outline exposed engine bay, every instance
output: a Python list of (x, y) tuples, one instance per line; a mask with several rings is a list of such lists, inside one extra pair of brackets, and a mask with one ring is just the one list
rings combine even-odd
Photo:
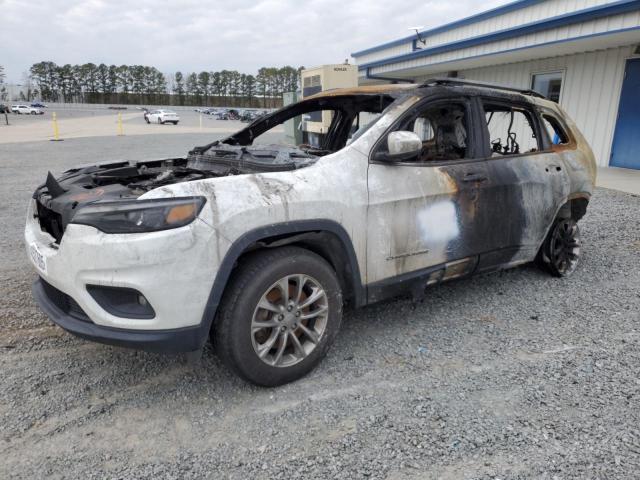
[(86, 204), (103, 201), (112, 201), (134, 199), (148, 191), (165, 185), (231, 175), (292, 170), (305, 167), (317, 161), (318, 157), (307, 153), (301, 149), (275, 145), (262, 145), (254, 147), (236, 146), (221, 144), (202, 153), (190, 153), (187, 158), (176, 158), (151, 161), (131, 162), (126, 161), (81, 167), (69, 170), (56, 180), (50, 172), (46, 182), (35, 191), (33, 196), (37, 204), (37, 212), (42, 228), (59, 241), (64, 230), (78, 208)]

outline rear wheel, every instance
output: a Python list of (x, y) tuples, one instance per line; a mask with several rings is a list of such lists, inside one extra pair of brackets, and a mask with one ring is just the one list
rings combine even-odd
[(576, 221), (572, 218), (561, 218), (556, 220), (541, 248), (538, 258), (538, 263), (543, 265), (552, 275), (559, 277), (563, 277), (571, 275), (577, 267), (580, 258), (581, 248), (580, 231)]
[(314, 253), (298, 247), (285, 247), (254, 253), (242, 262), (226, 290), (212, 334), (217, 353), (225, 364), (247, 381), (264, 386), (276, 386), (299, 379), (315, 367), (327, 353), (339, 330), (342, 313), (342, 297), (339, 284), (332, 268), (326, 261)]
[(178, 123), (178, 121), (171, 122), (175, 125), (179, 124)]

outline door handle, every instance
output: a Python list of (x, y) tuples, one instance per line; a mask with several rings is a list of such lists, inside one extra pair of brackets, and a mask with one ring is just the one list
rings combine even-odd
[(486, 181), (487, 179), (486, 175), (483, 173), (475, 172), (471, 172), (464, 175), (463, 180), (465, 182), (479, 182)]

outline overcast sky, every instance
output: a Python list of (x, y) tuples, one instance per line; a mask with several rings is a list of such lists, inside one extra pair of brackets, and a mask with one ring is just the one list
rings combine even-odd
[(352, 52), (409, 35), (408, 26), (434, 27), (507, 3), (512, 0), (233, 0), (221, 1), (187, 0), (0, 0), (0, 65), (4, 65), (7, 81), (18, 82), (33, 63), (48, 59), (59, 64), (71, 63), (142, 64), (156, 67), (164, 73), (232, 69), (253, 74), (261, 66), (313, 66), (326, 63), (341, 63)]

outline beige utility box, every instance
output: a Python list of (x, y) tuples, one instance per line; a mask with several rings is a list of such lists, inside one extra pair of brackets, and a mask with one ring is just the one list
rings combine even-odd
[[(358, 69), (357, 65), (342, 64), (331, 64), (307, 69), (301, 71), (302, 95), (302, 99), (306, 98), (323, 91), (340, 88), (352, 88), (358, 86)], [(302, 121), (302, 131), (307, 133), (308, 143), (314, 145), (318, 135), (323, 135), (327, 133), (332, 119), (331, 112), (326, 111), (324, 112), (315, 112), (303, 116)]]

